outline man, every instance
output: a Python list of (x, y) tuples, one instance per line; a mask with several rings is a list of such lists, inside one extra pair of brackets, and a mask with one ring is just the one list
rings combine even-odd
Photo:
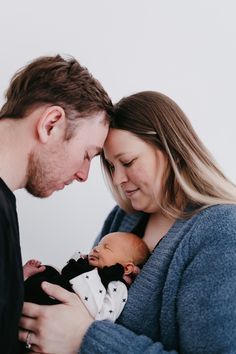
[(58, 55), (53, 57), (43, 57), (37, 59), (15, 74), (6, 93), (6, 101), (0, 112), (0, 317), (0, 324), (1, 352), (5, 354), (18, 354), (18, 324), (23, 302), (23, 283), (18, 224), (14, 191), (20, 188), (26, 188), (32, 195), (43, 198), (49, 196), (55, 191), (62, 189), (75, 180), (82, 182), (87, 180), (91, 159), (100, 152), (107, 135), (109, 122), (108, 113), (111, 106), (111, 101), (99, 82), (94, 79), (87, 69), (83, 67), (73, 58), (65, 59)]

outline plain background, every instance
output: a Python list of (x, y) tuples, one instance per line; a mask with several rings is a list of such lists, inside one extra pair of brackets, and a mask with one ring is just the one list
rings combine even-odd
[[(23, 66), (36, 57), (44, 55), (71, 54), (90, 70), (94, 76), (100, 80), (114, 102), (126, 95), (143, 90), (155, 90), (163, 92), (173, 98), (186, 113), (205, 144), (213, 154), (228, 177), (236, 181), (235, 149), (236, 109), (235, 99), (236, 85), (236, 40), (235, 1), (224, 0), (162, 0), (85, 0), (42, 0), (38, 2), (30, 0), (13, 1), (9, 0), (0, 2), (0, 91), (1, 95), (0, 104), (4, 102), (3, 94), (16, 70)], [(115, 203), (112, 199), (104, 183), (100, 168), (99, 157), (92, 164), (89, 180), (84, 184), (75, 183), (47, 199), (40, 200), (29, 195), (23, 190), (16, 193), (20, 227), (23, 261), (32, 258), (40, 258), (43, 262), (62, 266), (75, 250), (88, 251), (100, 229), (106, 215)]]

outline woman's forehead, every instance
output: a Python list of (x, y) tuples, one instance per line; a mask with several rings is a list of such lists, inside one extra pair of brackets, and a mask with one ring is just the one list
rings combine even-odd
[(123, 154), (131, 153), (135, 150), (142, 149), (149, 144), (147, 144), (147, 143), (132, 133), (127, 131), (115, 129), (110, 129), (109, 133), (104, 145), (104, 152), (105, 158), (110, 156), (111, 154), (113, 158), (121, 157), (119, 156)]

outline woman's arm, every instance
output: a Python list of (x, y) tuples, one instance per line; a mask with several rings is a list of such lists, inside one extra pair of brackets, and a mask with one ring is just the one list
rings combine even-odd
[(208, 215), (206, 219), (205, 228), (196, 229), (185, 248), (184, 251), (190, 255), (190, 260), (184, 270), (181, 281), (177, 304), (177, 315), (179, 326), (179, 344), (181, 353), (236, 353), (236, 224), (235, 215), (230, 215), (230, 210), (226, 211), (225, 216), (223, 213), (215, 217)]

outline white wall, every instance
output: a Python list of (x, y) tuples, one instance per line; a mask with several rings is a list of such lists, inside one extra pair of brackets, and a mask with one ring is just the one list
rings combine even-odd
[[(236, 108), (235, 102), (236, 82), (236, 41), (235, 0), (203, 0), (112, 0), (67, 0), (44, 0), (38, 1), (26, 0), (16, 1), (8, 0), (0, 3), (0, 87), (1, 99), (11, 77), (16, 70), (37, 56), (60, 53), (71, 54), (82, 62), (99, 79), (115, 101), (126, 95), (141, 90), (151, 89), (163, 92), (175, 99), (187, 114), (205, 143), (218, 160), (226, 174), (236, 182), (235, 148)], [(36, 257), (47, 263), (62, 265), (75, 249), (88, 251), (103, 222), (105, 215), (114, 204), (103, 182), (98, 159), (92, 165), (89, 181), (84, 184), (75, 184), (45, 200), (39, 200), (22, 191), (16, 192), (20, 225), (23, 260)]]

